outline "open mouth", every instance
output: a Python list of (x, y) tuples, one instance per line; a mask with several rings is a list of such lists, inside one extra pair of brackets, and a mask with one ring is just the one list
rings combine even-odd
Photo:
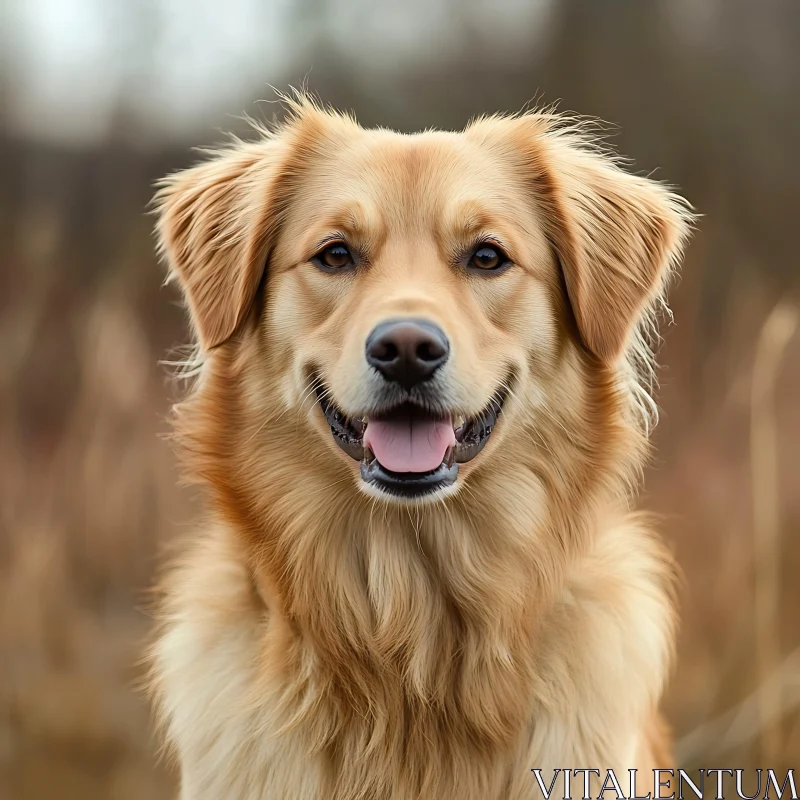
[(483, 411), (475, 417), (466, 418), (450, 415), (436, 415), (414, 403), (404, 403), (377, 414), (350, 419), (332, 402), (322, 384), (317, 380), (316, 387), (317, 397), (334, 439), (344, 452), (360, 463), (361, 477), (367, 484), (373, 484), (391, 494), (409, 497), (420, 496), (453, 484), (457, 478), (459, 465), (476, 457), (489, 440), (505, 401), (506, 390), (497, 392)]

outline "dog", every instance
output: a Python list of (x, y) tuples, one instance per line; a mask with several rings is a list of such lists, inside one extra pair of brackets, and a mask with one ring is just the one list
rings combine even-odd
[(288, 99), (286, 119), (249, 142), (238, 140), (161, 182), (155, 202), (159, 249), (185, 298), (200, 354), (194, 387), (174, 409), (174, 431), (185, 474), (206, 488), (208, 516), (163, 578), (151, 681), (165, 738), (179, 765), (182, 800), (523, 800), (540, 796), (532, 769), (652, 770), (671, 766), (669, 739), (657, 706), (671, 666), (675, 625), (674, 567), (649, 518), (630, 509), (648, 452), (656, 313), (694, 224), (690, 205), (665, 185), (628, 173), (583, 122), (548, 110), (478, 118), (462, 132), (371, 130), (301, 94)]

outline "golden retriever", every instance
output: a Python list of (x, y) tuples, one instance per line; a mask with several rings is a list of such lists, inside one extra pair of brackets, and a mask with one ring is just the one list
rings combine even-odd
[(355, 120), (298, 95), (281, 125), (211, 154), (204, 163), (163, 179), (156, 201), (160, 249), (185, 296), (202, 360), (193, 390), (175, 409), (176, 436), (188, 475), (207, 489), (210, 516), (164, 580), (152, 675), (160, 718), (180, 768), (181, 800), (521, 800), (541, 796), (531, 770), (667, 768), (671, 757), (657, 707), (669, 668), (673, 641), (672, 565), (647, 519), (629, 510), (647, 452), (654, 316), (693, 222), (687, 203), (659, 183), (626, 173), (579, 123), (545, 111), (479, 118), (460, 133), (429, 131), (414, 135), (361, 128)]

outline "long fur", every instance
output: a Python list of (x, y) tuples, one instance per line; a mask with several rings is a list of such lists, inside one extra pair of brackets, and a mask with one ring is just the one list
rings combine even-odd
[[(166, 738), (181, 768), (181, 800), (295, 798), (345, 800), (521, 800), (539, 795), (529, 769), (666, 767), (670, 756), (657, 706), (669, 669), (673, 640), (672, 564), (646, 517), (629, 510), (647, 452), (654, 315), (692, 221), (684, 202), (658, 184), (625, 173), (578, 128), (549, 112), (477, 120), (462, 134), (425, 133), (415, 137), (361, 129), (351, 118), (324, 110), (303, 97), (292, 100), (288, 122), (251, 144), (236, 143), (197, 167), (164, 180), (157, 199), (160, 247), (185, 292), (202, 353), (200, 377), (175, 412), (176, 439), (188, 477), (207, 488), (210, 516), (163, 579), (159, 631), (152, 652), (153, 689)], [(357, 409), (369, 385), (362, 358), (364, 338), (376, 321), (398, 312), (432, 315), (449, 332), (455, 348), (447, 395), (464, 414), (476, 413), (510, 373), (514, 381), (500, 423), (483, 453), (462, 469), (457, 491), (424, 504), (398, 504), (360, 491), (357, 468), (331, 441), (308, 380), (308, 364), (324, 375), (332, 395), (344, 409)], [(370, 257), (369, 272), (355, 278), (320, 277), (307, 261), (306, 237), (326, 221), (340, 195)], [(503, 228), (519, 263), (507, 277), (467, 282), (442, 255), (461, 234), (446, 226), (466, 219)]]

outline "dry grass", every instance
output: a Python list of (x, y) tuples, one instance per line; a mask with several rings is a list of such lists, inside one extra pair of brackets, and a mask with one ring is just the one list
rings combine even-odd
[(781, 589), (780, 561), (781, 556), (780, 503), (778, 488), (778, 429), (775, 410), (775, 390), (778, 373), (785, 350), (797, 328), (797, 312), (793, 307), (781, 304), (777, 306), (766, 320), (759, 338), (753, 370), (751, 401), (751, 458), (755, 576), (755, 638), (759, 691), (759, 728), (761, 732), (761, 763), (775, 763), (780, 756), (782, 747), (781, 725), (783, 710), (781, 703), (784, 685), (777, 677), (792, 660), (780, 665), (781, 646), (779, 626)]
[[(70, 221), (69, 203), (35, 196), (19, 206), (0, 208), (10, 243), (0, 271), (0, 454), (0, 796), (13, 800), (169, 798), (173, 781), (157, 764), (146, 703), (133, 689), (148, 619), (141, 609), (160, 548), (191, 515), (191, 501), (176, 485), (171, 454), (160, 436), (170, 390), (158, 362), (184, 334), (172, 293), (160, 290), (161, 272), (152, 259), (148, 220), (140, 214), (150, 190), (142, 174), (166, 172), (164, 164), (127, 165), (129, 193), (122, 202), (102, 193)], [(800, 623), (792, 610), (799, 607), (800, 527), (800, 413), (796, 401), (800, 375), (800, 336), (791, 337), (794, 313), (783, 307), (770, 316), (771, 300), (758, 284), (733, 289), (721, 298), (721, 333), (712, 347), (703, 331), (704, 313), (694, 302), (713, 265), (704, 261), (702, 237), (675, 302), (678, 325), (666, 338), (657, 461), (648, 476), (645, 505), (661, 512), (686, 577), (679, 665), (667, 704), (685, 766), (790, 766), (800, 749)]]
[[(0, 752), (0, 786), (9, 782), (17, 799), (49, 796), (45, 787), (58, 786), (62, 798), (134, 798), (166, 796), (163, 778), (155, 771), (146, 708), (131, 689), (137, 674), (136, 663), (148, 620), (137, 608), (150, 578), (157, 544), (182, 516), (169, 454), (156, 436), (163, 389), (151, 365), (153, 352), (140, 340), (138, 323), (124, 310), (99, 300), (91, 309), (75, 344), (82, 374), (61, 431), (53, 440), (30, 445), (13, 426), (3, 425), (3, 557), (0, 572)], [(41, 389), (54, 404), (64, 397), (64, 387), (44, 384)]]

